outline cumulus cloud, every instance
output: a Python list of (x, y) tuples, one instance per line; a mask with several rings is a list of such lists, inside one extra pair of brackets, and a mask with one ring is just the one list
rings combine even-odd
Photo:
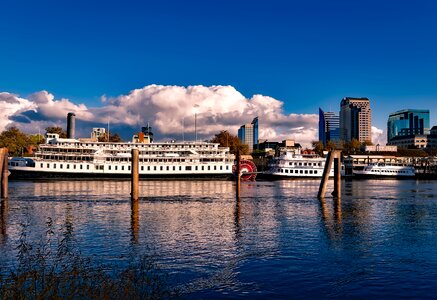
[(386, 132), (383, 130), (376, 127), (372, 126), (372, 140), (373, 144), (378, 145), (386, 145)]
[(121, 134), (127, 137), (149, 122), (154, 128), (155, 136), (159, 139), (171, 138), (180, 140), (184, 134), (185, 139), (194, 139), (194, 129), (195, 115), (197, 122), (197, 132), (199, 139), (208, 139), (221, 130), (227, 130), (236, 134), (240, 125), (251, 122), (254, 117), (259, 116), (260, 130), (259, 138), (274, 141), (279, 141), (283, 139), (292, 139), (306, 146), (310, 146), (311, 141), (317, 139), (318, 116), (314, 114), (286, 114), (283, 109), (283, 102), (268, 96), (258, 95), (247, 98), (231, 86), (190, 86), (186, 87), (176, 86), (149, 85), (140, 89), (136, 89), (127, 94), (114, 97), (102, 96), (102, 107), (88, 107), (84, 104), (77, 104), (67, 99), (57, 99), (47, 91), (42, 91), (35, 93), (24, 99), (8, 93), (0, 93), (0, 107), (2, 114), (1, 130), (10, 125), (17, 126), (27, 131), (54, 125), (64, 125), (67, 112), (75, 112), (78, 121), (77, 130), (84, 136), (88, 136), (92, 127), (102, 127), (110, 120), (111, 128), (125, 130)]

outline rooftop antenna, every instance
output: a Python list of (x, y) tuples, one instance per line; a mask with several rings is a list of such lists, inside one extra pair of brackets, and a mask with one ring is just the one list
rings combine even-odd
[(195, 142), (197, 142), (197, 110), (196, 108), (200, 106), (197, 104), (194, 105), (195, 111), (195, 121), (194, 119), (195, 123), (194, 121), (195, 129)]
[(183, 123), (182, 121), (183, 125), (182, 132), (182, 137), (184, 143), (185, 141), (184, 135), (185, 125), (185, 117), (183, 117)]
[(108, 115), (107, 130), (107, 142), (109, 142), (110, 128), (110, 116)]

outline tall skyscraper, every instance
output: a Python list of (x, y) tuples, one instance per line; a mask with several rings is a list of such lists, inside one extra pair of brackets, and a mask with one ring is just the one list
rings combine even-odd
[(254, 147), (254, 143), (258, 144), (258, 117), (255, 117), (251, 123), (245, 124), (240, 127), (238, 131), (238, 137), (241, 141), (243, 144), (247, 144), (249, 148), (249, 151), (252, 152)]
[(339, 116), (332, 112), (325, 112), (319, 107), (319, 139), (325, 146), (328, 141), (332, 141), (339, 144), (340, 136), (340, 123)]
[(346, 97), (342, 99), (340, 107), (340, 139), (346, 142), (348, 142), (355, 139), (361, 142), (367, 141), (371, 142), (371, 113), (370, 102), (368, 98), (360, 98)]
[(427, 135), (430, 131), (430, 127), (429, 110), (419, 109), (404, 109), (390, 114), (387, 123), (387, 141), (390, 142), (393, 138), (401, 136), (422, 135)]

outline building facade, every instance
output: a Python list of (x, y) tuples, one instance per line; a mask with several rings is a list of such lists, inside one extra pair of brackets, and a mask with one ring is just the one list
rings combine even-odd
[(251, 152), (253, 152), (255, 142), (257, 145), (258, 143), (258, 117), (255, 117), (251, 123), (245, 124), (240, 127), (238, 131), (238, 137), (241, 141), (244, 144), (248, 145), (250, 153)]
[(346, 97), (342, 99), (340, 106), (340, 139), (346, 142), (348, 142), (355, 139), (361, 142), (371, 142), (371, 120), (371, 113), (370, 102), (368, 98), (360, 98)]
[(413, 109), (405, 109), (390, 114), (387, 123), (387, 141), (390, 142), (394, 138), (400, 136), (426, 135), (430, 133), (430, 125), (429, 110)]
[(319, 139), (326, 147), (327, 141), (332, 141), (339, 145), (340, 137), (340, 121), (339, 116), (332, 112), (325, 112), (319, 107)]
[(105, 128), (93, 128), (91, 134), (91, 138), (94, 139), (98, 140), (98, 138), (104, 135), (106, 131)]

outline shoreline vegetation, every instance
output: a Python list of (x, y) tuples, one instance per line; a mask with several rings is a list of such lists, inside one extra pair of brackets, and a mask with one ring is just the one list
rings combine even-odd
[(98, 265), (90, 258), (83, 256), (77, 245), (74, 237), (72, 224), (67, 222), (56, 230), (51, 218), (47, 218), (45, 231), (42, 235), (39, 243), (33, 244), (29, 242), (29, 225), (21, 224), (21, 230), (18, 242), (15, 266), (12, 270), (0, 269), (0, 298), (5, 299), (163, 299), (177, 297), (177, 290), (170, 290), (167, 280), (167, 274), (161, 270), (154, 260), (153, 256), (143, 255), (135, 255), (126, 267), (119, 270), (111, 270), (110, 266)]

